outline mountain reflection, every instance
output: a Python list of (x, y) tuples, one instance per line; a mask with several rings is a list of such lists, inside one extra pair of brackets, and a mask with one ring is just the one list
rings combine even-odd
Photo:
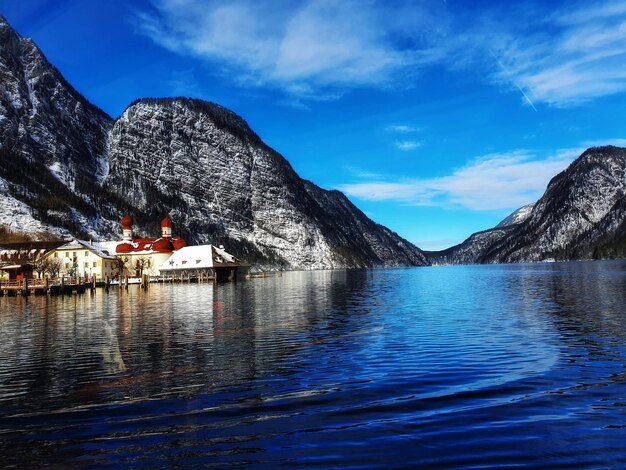
[[(626, 262), (602, 262), (353, 271), (292, 272), (279, 276), (226, 285), (200, 284), (152, 285), (146, 292), (137, 286), (66, 297), (0, 298), (0, 452), (8, 463), (17, 465), (27, 457), (33, 466), (81, 464), (142, 466), (147, 455), (156, 466), (250, 465), (298, 467), (313, 456), (322, 467), (369, 466), (373, 455), (401, 456), (406, 466), (463, 467), (463, 456), (472, 455), (487, 466), (495, 461), (483, 442), (498, 448), (498, 464), (520, 466), (548, 467), (569, 468), (586, 457), (594, 468), (623, 454), (624, 393)], [(546, 441), (561, 449), (558, 454), (545, 454)]]

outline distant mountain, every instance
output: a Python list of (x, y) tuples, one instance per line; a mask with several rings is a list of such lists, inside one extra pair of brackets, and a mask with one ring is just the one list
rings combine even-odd
[(339, 192), (324, 190), (300, 178), (282, 156), (262, 142), (241, 117), (216, 104), (186, 98), (144, 99), (133, 102), (116, 121), (91, 104), (66, 82), (31, 40), (20, 37), (0, 16), (0, 217), (10, 229), (28, 232), (43, 231), (57, 235), (100, 238), (119, 237), (119, 220), (124, 213), (133, 214), (139, 234), (159, 233), (158, 223), (167, 212), (174, 218), (176, 231), (191, 242), (223, 244), (239, 257), (260, 264), (298, 269), (425, 265), (427, 261), (422, 251), (396, 234), (372, 221)]
[(626, 149), (608, 146), (588, 149), (564, 171), (552, 179), (541, 199), (528, 211), (527, 206), (513, 213), (495, 228), (474, 234), (461, 244), (443, 251), (427, 253), (430, 261), (435, 264), (493, 263), (626, 257)]

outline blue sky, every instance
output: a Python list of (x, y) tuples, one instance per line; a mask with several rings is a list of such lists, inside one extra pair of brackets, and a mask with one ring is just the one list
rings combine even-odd
[(459, 242), (475, 231), (489, 228), (513, 210), (540, 197), (549, 179), (568, 165), (585, 147), (611, 143), (626, 146), (626, 1), (562, 2), (518, 2), (439, 0), (385, 2), (340, 0), (301, 1), (97, 0), (0, 0), (0, 11), (20, 34), (33, 38), (47, 56), (82, 94), (116, 118), (136, 97), (189, 96), (215, 101), (239, 113), (267, 143), (284, 155), (300, 175), (327, 189), (342, 189), (370, 218), (391, 228), (424, 249), (441, 249)]

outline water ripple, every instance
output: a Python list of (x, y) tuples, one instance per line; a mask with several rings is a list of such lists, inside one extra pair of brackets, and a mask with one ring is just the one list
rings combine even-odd
[(283, 276), (237, 284), (153, 286), (147, 293), (138, 288), (69, 297), (0, 298), (0, 452), (5, 466), (115, 467), (216, 466), (383, 468), (403, 467), (472, 468), (515, 466), (543, 468), (622, 468), (626, 463), (621, 444), (626, 436), (625, 341), (626, 262), (599, 262), (335, 272), (287, 273)]

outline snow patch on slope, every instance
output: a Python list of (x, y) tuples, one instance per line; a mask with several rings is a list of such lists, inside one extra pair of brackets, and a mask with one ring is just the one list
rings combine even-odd
[(518, 209), (505, 218), (501, 222), (497, 224), (495, 228), (500, 228), (506, 226), (519, 224), (526, 220), (529, 216), (531, 212), (535, 205), (535, 203), (531, 203), (524, 206)]
[(72, 235), (65, 229), (50, 226), (39, 221), (33, 217), (31, 208), (26, 204), (16, 199), (9, 194), (7, 182), (0, 177), (0, 220), (5, 221), (5, 227), (12, 231), (33, 234), (40, 232), (46, 232), (50, 234), (58, 236), (60, 238), (66, 238)]

